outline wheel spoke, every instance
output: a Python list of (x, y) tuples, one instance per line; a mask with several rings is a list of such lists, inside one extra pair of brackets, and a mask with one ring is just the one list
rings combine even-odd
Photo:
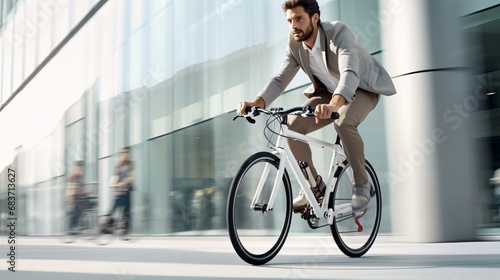
[[(227, 211), (228, 230), (233, 247), (239, 256), (245, 261), (252, 264), (263, 264), (272, 259), (280, 250), (287, 236), (290, 227), (292, 211), (291, 206), (291, 191), (288, 176), (286, 172), (282, 182), (275, 191), (275, 199), (272, 210), (267, 208), (276, 177), (278, 173), (279, 159), (271, 153), (263, 152), (252, 156), (243, 164), (233, 180), (229, 193)], [(268, 176), (261, 178), (267, 165)], [(258, 185), (262, 185), (261, 192), (256, 195)], [(258, 198), (253, 207), (249, 207), (254, 198)]]
[[(363, 227), (363, 231), (358, 231), (358, 226), (352, 213), (334, 220), (334, 224), (331, 227), (332, 234), (339, 248), (345, 254), (351, 257), (359, 257), (365, 254), (371, 247), (376, 237), (380, 225), (381, 211), (381, 203), (380, 188), (377, 177), (370, 164), (366, 161), (366, 166), (369, 182), (375, 188), (375, 193), (371, 200), (369, 208), (366, 212), (358, 221)], [(344, 170), (340, 174), (336, 181), (335, 189), (329, 202), (329, 206), (335, 211), (337, 207), (343, 208), (345, 203), (351, 200), (352, 189), (353, 185), (352, 180), (352, 169), (348, 163), (344, 162), (345, 166)]]

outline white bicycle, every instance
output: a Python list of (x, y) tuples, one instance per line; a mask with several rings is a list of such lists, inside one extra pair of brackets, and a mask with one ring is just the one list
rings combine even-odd
[[(292, 188), (289, 173), (293, 175), (308, 199), (308, 205), (301, 215), (312, 229), (330, 226), (333, 237), (340, 250), (349, 257), (361, 257), (368, 251), (375, 241), (380, 226), (382, 205), (380, 186), (374, 169), (367, 160), (365, 165), (369, 181), (372, 187), (369, 209), (361, 216), (353, 217), (351, 204), (352, 188), (354, 182), (352, 169), (346, 159), (339, 136), (334, 144), (289, 130), (287, 126), (287, 115), (296, 115), (307, 117), (314, 116), (314, 107), (307, 106), (289, 109), (275, 108), (268, 110), (255, 107), (247, 109), (246, 119), (254, 123), (254, 118), (261, 114), (269, 115), (265, 129), (277, 137), (271, 152), (264, 151), (253, 154), (241, 165), (230, 186), (227, 207), (227, 225), (231, 242), (237, 254), (246, 262), (255, 265), (265, 264), (276, 256), (284, 244), (290, 229), (292, 214)], [(290, 149), (287, 138), (305, 142), (322, 148), (331, 152), (331, 162), (324, 195), (322, 203), (318, 202), (310, 188), (310, 184)], [(271, 124), (279, 124), (279, 129), (271, 129)], [(331, 118), (338, 118), (338, 114), (334, 113)], [(272, 144), (271, 140), (266, 136), (268, 142)]]

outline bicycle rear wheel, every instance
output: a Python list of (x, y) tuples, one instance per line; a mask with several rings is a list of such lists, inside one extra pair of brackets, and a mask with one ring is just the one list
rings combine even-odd
[(74, 230), (76, 229), (71, 228), (70, 225), (74, 214), (72, 210), (66, 210), (64, 213), (59, 225), (59, 232), (61, 241), (65, 243), (71, 243), (75, 242), (79, 233)]
[(98, 219), (97, 214), (95, 209), (90, 209), (85, 211), (82, 213), (81, 222), (80, 220), (81, 232), (82, 238), (86, 240), (91, 240), (96, 238), (98, 233)]
[[(277, 175), (280, 161), (278, 157), (268, 152), (261, 152), (253, 155), (246, 160), (240, 168), (232, 182), (229, 192), (227, 208), (227, 218), (228, 230), (231, 242), (237, 254), (248, 263), (256, 265), (265, 264), (276, 256), (284, 244), (290, 228), (292, 213), (292, 194), (289, 177), (286, 170), (275, 193), (276, 197), (272, 209), (266, 209), (269, 201)], [(264, 181), (262, 191), (257, 201), (257, 206), (252, 208), (251, 204), (261, 179)], [(268, 176), (264, 174), (265, 169), (269, 171)]]
[[(365, 214), (358, 220), (362, 226), (362, 232), (355, 222), (354, 218), (351, 212), (341, 217), (335, 217), (334, 222), (331, 226), (332, 235), (340, 250), (346, 255), (350, 257), (361, 257), (368, 251), (375, 241), (379, 229), (381, 218), (382, 204), (380, 186), (375, 171), (367, 160), (365, 166), (367, 173), (369, 182), (372, 186), (372, 195), (369, 206)], [(353, 181), (352, 170), (351, 166), (345, 160), (344, 164), (345, 168), (341, 170), (337, 177), (337, 180), (333, 194), (330, 198), (329, 205), (334, 211), (341, 208), (346, 205), (351, 207), (351, 201)]]

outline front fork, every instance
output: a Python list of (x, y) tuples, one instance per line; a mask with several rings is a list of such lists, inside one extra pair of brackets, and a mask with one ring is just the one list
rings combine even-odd
[(261, 177), (258, 184), (257, 189), (252, 200), (250, 207), (251, 209), (258, 210), (265, 212), (273, 210), (273, 206), (275, 201), (278, 188), (282, 182), (284, 174), (286, 163), (285, 161), (281, 159), (280, 155), (280, 151), (277, 150), (272, 153), (276, 155), (280, 158), (279, 168), (278, 166), (278, 173), (276, 177), (274, 182), (272, 191), (267, 204), (263, 205), (256, 204), (259, 200), (262, 190), (270, 171), (273, 166), (269, 163), (266, 163)]

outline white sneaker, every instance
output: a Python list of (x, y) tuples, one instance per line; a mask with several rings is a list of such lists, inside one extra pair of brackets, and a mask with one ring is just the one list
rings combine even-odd
[(355, 216), (359, 214), (364, 212), (367, 208), (370, 202), (371, 196), (371, 186), (368, 182), (362, 185), (354, 185), (352, 189), (352, 210)]
[[(316, 177), (315, 183), (316, 181), (316, 185), (315, 187), (311, 187), (311, 191), (312, 191), (317, 200), (317, 201), (321, 203), (324, 195), (326, 185), (319, 174)], [(303, 190), (301, 189), (298, 196), (293, 200), (293, 211), (296, 212), (300, 212), (306, 208), (308, 203), (307, 198)]]

